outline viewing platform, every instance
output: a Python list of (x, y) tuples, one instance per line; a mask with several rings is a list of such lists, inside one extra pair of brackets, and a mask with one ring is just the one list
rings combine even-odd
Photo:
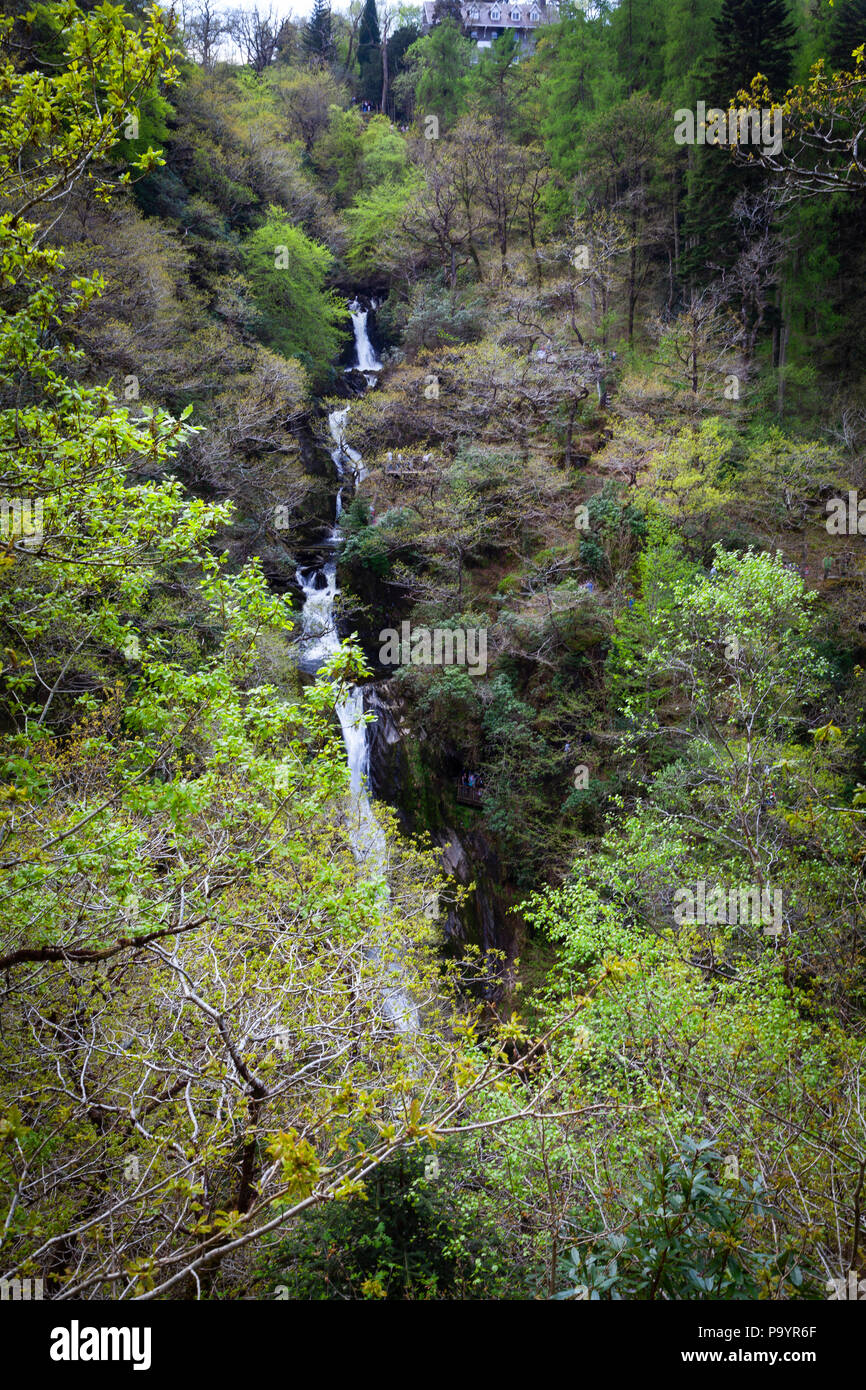
[(479, 807), (483, 804), (483, 788), (477, 786), (471, 787), (462, 780), (458, 780), (456, 784), (456, 798), (459, 803)]

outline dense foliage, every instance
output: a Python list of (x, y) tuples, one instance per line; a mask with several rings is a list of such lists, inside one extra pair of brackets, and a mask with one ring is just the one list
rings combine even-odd
[[(456, 3), (439, 3), (430, 27), (417, 7), (317, 2), (306, 22), (192, 4), (180, 26), (160, 7), (54, 0), (0, 17), (0, 450), (2, 454), (0, 848), (5, 912), (0, 961), (0, 1267), (5, 1278), (43, 1277), (49, 1298), (159, 1298), (733, 1300), (819, 1298), (865, 1258), (866, 1134), (863, 1123), (866, 581), (859, 503), (866, 443), (862, 222), (866, 12), (862, 0), (653, 0), (547, 5), (530, 52), (511, 29), (479, 51)], [(324, 568), (339, 484), (339, 649), (313, 675), (302, 661), (299, 569)], [(677, 143), (683, 110), (745, 106), (782, 109), (783, 144)], [(402, 628), (484, 634), (484, 666), (382, 657), (380, 635)], [(380, 716), (368, 735), (375, 809), (350, 781), (340, 722), (361, 683)], [(365, 314), (382, 367), (357, 371), (349, 313)], [(334, 411), (349, 449), (335, 456)]]

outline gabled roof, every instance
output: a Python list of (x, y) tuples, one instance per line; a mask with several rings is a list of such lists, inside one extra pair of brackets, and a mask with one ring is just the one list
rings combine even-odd
[[(548, 7), (543, 0), (530, 0), (530, 4), (522, 0), (512, 4), (510, 0), (471, 0), (460, 7), (464, 24), (468, 27), (495, 27), (532, 29), (554, 21), (558, 17), (552, 7)], [(432, 27), (436, 0), (423, 0), (423, 28)], [(519, 19), (513, 18), (512, 13), (519, 14)]]

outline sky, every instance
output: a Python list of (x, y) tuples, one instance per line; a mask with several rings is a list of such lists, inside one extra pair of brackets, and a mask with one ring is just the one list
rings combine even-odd
[[(227, 11), (235, 9), (252, 10), (258, 7), (264, 13), (268, 12), (269, 4), (273, 13), (281, 19), (291, 15), (297, 18), (307, 18), (313, 9), (313, 0), (224, 0), (218, 7)], [(332, 1), (332, 8), (335, 12), (347, 8), (348, 0), (344, 3)]]
[[(313, 0), (271, 0), (271, 5), (274, 12), (281, 19), (290, 15), (307, 18), (313, 9)], [(265, 12), (268, 7), (267, 0), (228, 0), (232, 8), (254, 9), (257, 3)], [(337, 11), (342, 7), (338, 4), (331, 7)]]
[[(304, 20), (312, 12), (314, 0), (217, 0), (217, 8), (224, 11), (229, 11), (234, 9), (253, 10), (257, 7), (264, 13), (268, 12), (269, 5), (274, 14), (281, 19), (290, 15)], [(349, 0), (331, 0), (332, 11), (345, 13), (348, 9)], [(162, 4), (167, 4), (169, 0), (161, 0)]]

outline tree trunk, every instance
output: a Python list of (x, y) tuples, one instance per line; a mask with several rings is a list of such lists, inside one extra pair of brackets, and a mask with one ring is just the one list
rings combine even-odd
[(352, 64), (353, 52), (359, 26), (363, 11), (361, 10), (350, 30), (349, 42), (346, 63), (346, 69), (350, 74)]
[(784, 317), (779, 327), (779, 351), (778, 372), (777, 415), (781, 418), (784, 410), (785, 390), (785, 369), (787, 357), (787, 349), (789, 333), (789, 326)]
[(387, 41), (387, 34), (383, 34), (381, 45), (383, 76), (383, 81), (381, 99), (381, 110), (383, 114), (387, 114), (387, 103), (389, 91), (389, 77), (388, 64)]
[(629, 265), (628, 298), (628, 338), (629, 346), (633, 348), (634, 326), (634, 318), (638, 292), (637, 287), (637, 247), (636, 243), (637, 223), (636, 213), (633, 209), (631, 224), (631, 241)]
[(680, 233), (678, 215), (678, 186), (676, 173), (674, 173), (673, 181), (672, 217), (674, 250), (673, 254), (675, 279), (679, 279), (680, 245)]
[(577, 409), (577, 404), (575, 401), (571, 406), (568, 419), (565, 442), (565, 453), (564, 462), (567, 469), (572, 468), (573, 446), (573, 434), (574, 422)]

